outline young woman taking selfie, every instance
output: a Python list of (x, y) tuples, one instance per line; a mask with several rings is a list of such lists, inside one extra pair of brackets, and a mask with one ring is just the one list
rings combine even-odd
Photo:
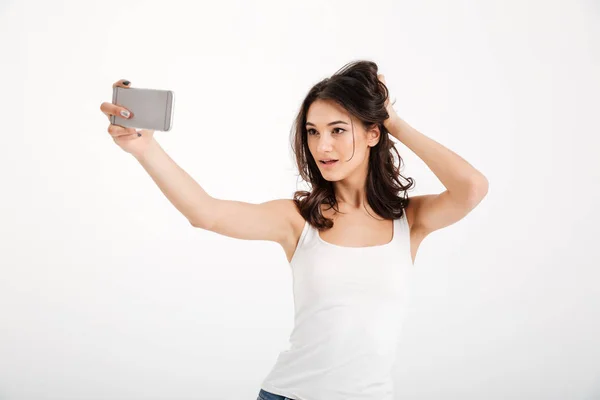
[[(455, 153), (411, 127), (397, 115), (390, 101), (385, 79), (374, 62), (358, 61), (346, 65), (332, 76), (319, 82), (310, 89), (295, 119), (291, 139), (299, 174), (310, 187), (310, 191), (297, 191), (291, 199), (276, 199), (259, 204), (220, 199), (211, 196), (170, 158), (154, 138), (154, 131), (109, 125), (108, 131), (118, 146), (135, 157), (174, 206), (196, 227), (239, 239), (275, 241), (281, 245), (291, 266), (295, 313), (289, 348), (280, 353), (274, 366), (262, 383), (258, 400), (390, 400), (394, 398), (392, 368), (395, 360), (397, 340), (403, 314), (399, 308), (409, 289), (409, 277), (420, 244), (428, 234), (461, 220), (487, 195), (488, 183), (484, 175)], [(447, 189), (441, 193), (407, 197), (414, 181), (399, 174), (403, 161), (389, 135), (401, 142), (423, 160)], [(109, 118), (126, 110), (118, 105), (104, 102), (100, 110)], [(112, 85), (130, 88), (130, 82), (121, 80)]]

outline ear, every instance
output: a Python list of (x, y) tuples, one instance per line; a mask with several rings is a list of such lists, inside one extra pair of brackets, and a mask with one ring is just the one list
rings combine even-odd
[(370, 128), (368, 129), (367, 134), (367, 142), (370, 147), (373, 147), (377, 145), (380, 139), (381, 132), (380, 131), (378, 124), (372, 124)]

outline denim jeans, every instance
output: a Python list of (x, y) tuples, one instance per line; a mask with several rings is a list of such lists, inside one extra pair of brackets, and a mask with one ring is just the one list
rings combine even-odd
[(255, 400), (295, 400), (290, 398), (275, 394), (268, 392), (262, 389), (261, 388), (257, 399)]

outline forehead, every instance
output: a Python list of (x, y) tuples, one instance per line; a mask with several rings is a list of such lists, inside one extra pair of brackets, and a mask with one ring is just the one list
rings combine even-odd
[(321, 125), (325, 125), (330, 122), (336, 120), (349, 121), (350, 117), (347, 111), (337, 103), (331, 100), (326, 100), (318, 99), (311, 104), (308, 110), (306, 120), (318, 126)]

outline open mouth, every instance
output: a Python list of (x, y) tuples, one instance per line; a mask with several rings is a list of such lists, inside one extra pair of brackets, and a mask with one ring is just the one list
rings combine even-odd
[(331, 165), (335, 164), (338, 160), (332, 160), (326, 161), (320, 160), (320, 163), (324, 165)]

